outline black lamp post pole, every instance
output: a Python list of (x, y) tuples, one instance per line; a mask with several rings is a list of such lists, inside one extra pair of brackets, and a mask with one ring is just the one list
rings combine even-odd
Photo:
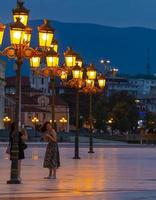
[(92, 95), (90, 92), (89, 97), (89, 122), (90, 126), (89, 139), (89, 149), (88, 153), (94, 153), (93, 148), (93, 126), (92, 111)]
[(52, 92), (51, 96), (52, 100), (51, 107), (51, 111), (52, 113), (51, 112), (52, 116), (51, 114), (52, 118), (52, 126), (54, 130), (55, 128), (55, 80), (53, 74), (51, 76), (51, 84)]
[(73, 159), (80, 159), (79, 154), (79, 89), (77, 89), (76, 92), (76, 125), (75, 140), (75, 150)]
[(16, 62), (17, 66), (16, 75), (16, 98), (15, 115), (15, 131), (16, 131), (15, 135), (13, 139), (13, 145), (11, 155), (12, 153), (11, 167), (10, 180), (7, 181), (8, 184), (19, 184), (22, 182), (19, 180), (18, 173), (18, 156), (19, 150), (18, 143), (19, 139), (20, 121), (20, 115), (21, 109), (20, 111), (21, 105), (20, 106), (21, 99), (20, 101), (21, 95), (20, 93), (21, 89), (21, 67), (23, 63), (22, 59), (21, 58), (17, 58)]

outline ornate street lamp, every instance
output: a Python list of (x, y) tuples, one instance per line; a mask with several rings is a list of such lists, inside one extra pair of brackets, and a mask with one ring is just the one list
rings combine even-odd
[(3, 124), (4, 122), (5, 127), (11, 122), (11, 118), (9, 116), (5, 116), (3, 119)]
[[(47, 20), (44, 20), (44, 24), (38, 27), (39, 33), (39, 48), (40, 46), (42, 51), (29, 47), (30, 43), (32, 30), (31, 28), (27, 26), (29, 11), (23, 7), (23, 3), (22, 3), (18, 1), (17, 4), (17, 8), (13, 10), (13, 15), (14, 21), (15, 22), (10, 24), (10, 38), (11, 46), (6, 47), (3, 51), (0, 52), (0, 55), (7, 56), (8, 58), (12, 58), (16, 60), (17, 69), (16, 72), (16, 96), (15, 117), (15, 121), (16, 133), (14, 137), (14, 139), (12, 151), (12, 156), (11, 169), (10, 180), (6, 183), (11, 184), (20, 184), (21, 182), (18, 177), (18, 151), (19, 153), (18, 146), (19, 132), (21, 129), (21, 70), (24, 59), (30, 59), (30, 63), (32, 68), (38, 68), (40, 61), (42, 57), (45, 57), (45, 53), (47, 52), (47, 48), (49, 48), (52, 42), (53, 37), (54, 33), (54, 29), (50, 26)], [(2, 41), (5, 28), (5, 25), (0, 24), (0, 46), (2, 43)]]
[(52, 102), (51, 105), (52, 121), (52, 127), (55, 128), (55, 77), (57, 74), (59, 70), (62, 70), (59, 67), (59, 54), (56, 52), (51, 48), (49, 49), (48, 49), (45, 56), (46, 56), (46, 63), (47, 67), (44, 68), (41, 72), (42, 74), (46, 76), (50, 76), (50, 82), (52, 94), (51, 93), (51, 98)]
[(63, 129), (65, 129), (65, 125), (66, 125), (68, 121), (67, 120), (65, 117), (62, 117), (59, 121), (62, 127), (60, 127), (64, 130), (62, 131), (66, 131)]
[[(77, 63), (75, 67), (73, 67), (72, 71), (74, 84), (73, 86), (77, 89), (76, 92), (76, 126), (75, 141), (75, 154), (73, 158), (76, 159), (80, 159), (79, 152), (79, 90), (82, 86), (82, 82), (81, 81), (83, 76), (83, 72), (81, 67), (80, 67)], [(72, 87), (73, 82), (72, 84), (72, 80), (71, 79), (71, 84), (69, 83)]]
[(76, 61), (77, 53), (74, 52), (71, 47), (68, 47), (67, 51), (65, 53), (64, 51), (65, 63), (66, 65), (69, 69), (74, 67), (76, 63)]
[(50, 25), (49, 21), (46, 19), (44, 19), (44, 24), (43, 24), (39, 26), (38, 25), (39, 39), (39, 47), (44, 48), (50, 47), (51, 46), (54, 35), (54, 30)]
[(2, 45), (3, 37), (6, 26), (5, 25), (0, 23), (0, 47)]
[(44, 20), (44, 24), (38, 27), (39, 33), (39, 45), (41, 48), (43, 50), (46, 61), (46, 67), (42, 69), (39, 70), (39, 74), (42, 75), (46, 76), (50, 76), (50, 82), (52, 94), (51, 95), (51, 104), (52, 122), (52, 127), (55, 128), (55, 77), (61, 70), (59, 67), (59, 54), (57, 53), (58, 49), (58, 42), (54, 39), (54, 29), (52, 28), (47, 20)]
[(35, 137), (37, 137), (36, 126), (39, 122), (39, 121), (38, 117), (34, 116), (34, 118), (33, 116), (31, 120), (34, 125), (35, 131)]
[[(46, 76), (50, 76), (50, 80), (51, 90), (52, 91), (51, 96), (51, 109), (52, 117), (51, 121), (52, 123), (52, 127), (55, 128), (55, 76), (61, 76), (61, 74), (63, 71), (59, 66), (59, 54), (57, 53), (58, 47), (58, 43), (54, 38), (53, 40), (54, 34), (54, 29), (51, 28), (47, 20), (45, 20), (43, 25), (39, 27), (38, 26), (39, 34), (40, 46), (43, 51), (46, 61), (46, 67), (38, 70), (40, 76), (41, 75)], [(62, 78), (65, 77), (65, 74), (62, 74)], [(47, 41), (44, 41), (44, 39), (47, 39)], [(47, 47), (45, 50), (45, 46)], [(51, 40), (53, 41), (50, 41)]]
[[(89, 143), (89, 152), (87, 153), (94, 153), (93, 146), (93, 124), (92, 107), (92, 95), (98, 92), (100, 92), (104, 89), (106, 81), (105, 77), (101, 74), (97, 77), (96, 77), (97, 73), (96, 70), (92, 64), (88, 66), (87, 71), (87, 75), (88, 79), (86, 79), (86, 85), (83, 89), (84, 94), (85, 93), (88, 93), (89, 95), (89, 122), (90, 126)], [(96, 87), (96, 82), (98, 82), (98, 87)], [(97, 78), (97, 81), (96, 79)]]
[(22, 2), (18, 0), (17, 1), (17, 5), (15, 9), (12, 9), (14, 23), (15, 22), (17, 21), (17, 18), (20, 18), (22, 23), (26, 26), (27, 26), (29, 14), (29, 10), (26, 9), (23, 4), (25, 3), (23, 2)]
[(37, 124), (39, 121), (39, 119), (35, 116), (34, 116), (31, 121), (32, 121), (33, 124)]
[[(83, 70), (82, 65), (78, 65), (81, 63), (76, 63), (76, 58), (79, 56), (70, 48), (68, 48), (68, 49), (64, 54), (67, 68), (69, 73), (72, 73), (72, 79), (68, 81), (67, 81), (66, 85), (70, 87), (72, 87), (76, 89), (76, 108), (75, 112), (76, 116), (76, 125), (75, 140), (75, 144), (74, 155), (73, 159), (80, 159), (79, 152), (79, 94), (80, 90), (82, 87), (84, 83), (83, 78)], [(82, 63), (82, 60), (81, 61)]]

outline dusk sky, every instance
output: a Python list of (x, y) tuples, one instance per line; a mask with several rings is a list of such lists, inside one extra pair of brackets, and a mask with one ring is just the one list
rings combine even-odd
[[(25, 6), (31, 10), (30, 19), (39, 19), (46, 18), (63, 22), (83, 22), (100, 24), (104, 25), (120, 27), (135, 26), (140, 26), (154, 28), (156, 29), (156, 11), (155, 13), (156, 5), (156, 0), (25, 0)], [(16, 0), (1, 0), (0, 13), (0, 21), (5, 23), (11, 20), (11, 9), (15, 7), (16, 3)]]

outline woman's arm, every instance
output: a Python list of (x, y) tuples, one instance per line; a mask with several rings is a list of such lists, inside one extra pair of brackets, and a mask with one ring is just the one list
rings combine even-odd
[(53, 141), (53, 142), (57, 142), (57, 138), (56, 133), (53, 129), (51, 132), (47, 134), (47, 137)]
[(21, 133), (21, 137), (23, 141), (26, 141), (28, 139), (28, 135), (26, 130), (24, 129), (22, 129)]

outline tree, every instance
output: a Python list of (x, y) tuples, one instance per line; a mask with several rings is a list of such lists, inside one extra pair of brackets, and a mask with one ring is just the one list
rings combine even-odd
[(95, 124), (95, 128), (104, 130), (106, 129), (106, 125), (108, 124), (106, 124), (108, 116), (108, 99), (105, 94), (104, 94), (100, 96), (99, 95), (98, 93), (95, 97), (94, 95), (93, 108), (93, 117), (94, 117), (96, 122)]
[(138, 110), (135, 102), (135, 98), (127, 93), (123, 92), (118, 92), (120, 93), (114, 93), (111, 97), (110, 95), (109, 101), (110, 115), (111, 115), (113, 119), (113, 124), (112, 122), (113, 129), (117, 129), (121, 131), (126, 131), (133, 130), (134, 126), (135, 128), (137, 127), (138, 117)]

